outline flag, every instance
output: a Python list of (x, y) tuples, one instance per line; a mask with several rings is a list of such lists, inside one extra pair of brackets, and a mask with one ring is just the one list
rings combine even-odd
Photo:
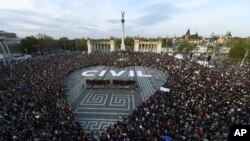
[(166, 141), (172, 141), (172, 137), (170, 136), (162, 136), (160, 137)]
[(24, 92), (27, 88), (26, 84), (21, 83), (18, 87), (19, 87), (20, 91)]
[(170, 89), (168, 88), (160, 87), (160, 91), (166, 92), (170, 92)]

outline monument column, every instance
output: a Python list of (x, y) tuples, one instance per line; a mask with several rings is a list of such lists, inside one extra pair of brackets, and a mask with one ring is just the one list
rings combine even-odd
[(87, 40), (88, 53), (89, 55), (92, 51), (92, 46), (90, 40)]
[(122, 16), (122, 20), (121, 18), (122, 26), (122, 32), (121, 45), (121, 50), (125, 50), (124, 37), (124, 23), (125, 21), (124, 16), (125, 12), (123, 11), (121, 12)]

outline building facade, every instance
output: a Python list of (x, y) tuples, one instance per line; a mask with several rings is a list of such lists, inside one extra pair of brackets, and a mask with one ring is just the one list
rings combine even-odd
[(21, 53), (20, 45), (21, 39), (14, 33), (7, 32), (0, 30), (0, 54), (6, 54)]
[(161, 40), (157, 41), (148, 41), (134, 40), (134, 51), (136, 52), (140, 51), (138, 52), (150, 52), (161, 53), (162, 46), (162, 42)]
[(103, 52), (110, 52), (115, 51), (115, 41), (113, 40), (106, 41), (100, 40), (89, 40), (87, 41), (88, 53)]

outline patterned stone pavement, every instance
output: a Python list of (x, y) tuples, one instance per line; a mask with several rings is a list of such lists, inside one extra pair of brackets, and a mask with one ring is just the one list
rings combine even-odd
[[(109, 126), (113, 124), (120, 119), (119, 118), (120, 115), (125, 116), (129, 115), (133, 110), (137, 106), (155, 92), (166, 80), (166, 75), (162, 72), (156, 69), (138, 66), (132, 66), (121, 68), (117, 68), (106, 66), (96, 66), (94, 67), (89, 67), (81, 69), (71, 73), (67, 78), (65, 82), (67, 91), (67, 95), (70, 102), (72, 106), (74, 113), (79, 120), (85, 131), (89, 132), (91, 131), (95, 131), (99, 132), (105, 130)], [(130, 80), (132, 79), (136, 81), (139, 87), (135, 90), (104, 89), (87, 89), (81, 86), (85, 84), (85, 79), (113, 79)], [(80, 74), (85, 71), (89, 70), (96, 70), (97, 72), (92, 76), (85, 77)], [(109, 70), (113, 70), (117, 73), (122, 70), (127, 70), (120, 76), (112, 76)], [(143, 75), (151, 75), (151, 77), (140, 77), (136, 75), (138, 70), (142, 72)], [(103, 76), (99, 76), (99, 73), (103, 70), (108, 70)], [(131, 77), (129, 72), (130, 70), (134, 71), (134, 77)]]

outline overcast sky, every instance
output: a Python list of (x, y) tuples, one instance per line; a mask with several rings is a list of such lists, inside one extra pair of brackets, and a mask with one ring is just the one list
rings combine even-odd
[(121, 11), (125, 11), (125, 35), (127, 36), (160, 37), (182, 36), (189, 27), (192, 35), (198, 32), (199, 35), (204, 36), (209, 36), (213, 32), (218, 35), (225, 34), (228, 30), (231, 31), (233, 36), (238, 36), (243, 37), (250, 36), (250, 0), (0, 0), (0, 30), (17, 33), (18, 37), (23, 37), (40, 33), (46, 34), (56, 38), (64, 36), (71, 38), (80, 38), (84, 37), (95, 38), (107, 38), (111, 36), (121, 37)]

